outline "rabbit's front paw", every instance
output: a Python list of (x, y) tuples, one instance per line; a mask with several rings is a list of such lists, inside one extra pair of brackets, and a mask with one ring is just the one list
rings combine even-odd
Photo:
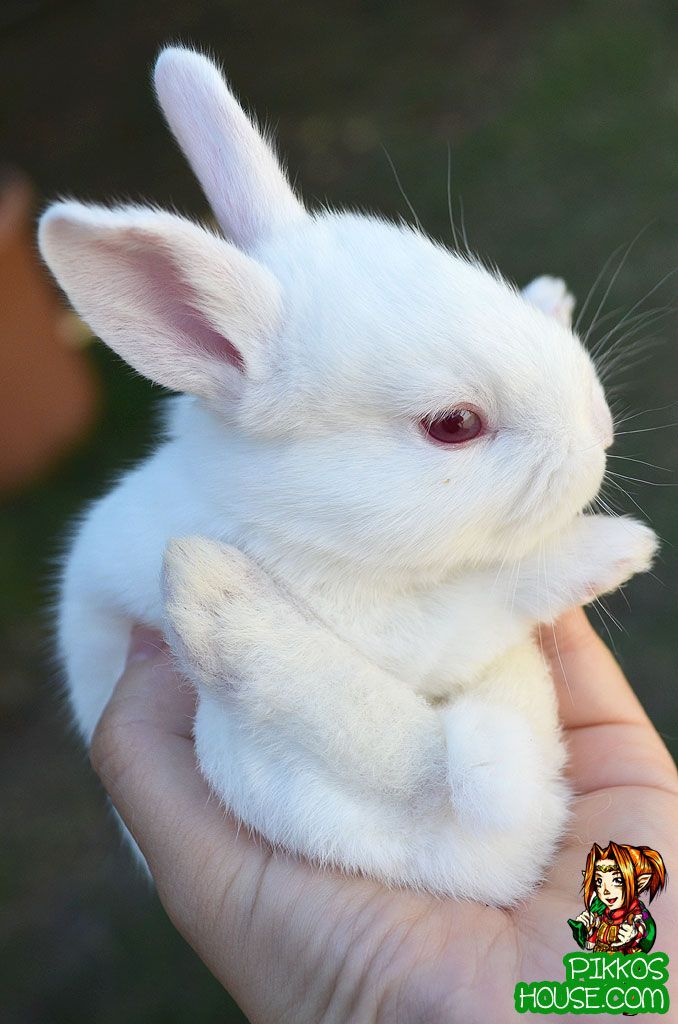
[(628, 517), (584, 516), (581, 521), (584, 552), (580, 563), (583, 570), (581, 603), (586, 603), (601, 595), (615, 590), (637, 573), (648, 571), (658, 547), (658, 539), (650, 527)]
[(524, 826), (533, 811), (541, 791), (540, 779), (543, 774), (534, 734), (524, 716), (510, 708), (493, 706), (472, 699), (453, 706), (443, 713), (448, 753), (448, 777), (452, 793), (452, 804), (461, 824), (471, 832), (515, 829)]
[(163, 581), (168, 638), (188, 673), (200, 683), (210, 686), (223, 686), (237, 678), (240, 659), (244, 651), (271, 623), (271, 610), (280, 605), (280, 597), (274, 584), (259, 567), (238, 549), (200, 537), (171, 540), (165, 552)]
[(601, 595), (615, 590), (637, 573), (647, 571), (651, 565), (658, 546), (658, 539), (649, 527), (631, 518), (583, 514), (578, 516), (568, 529), (551, 544), (540, 549), (538, 555), (531, 559), (524, 559), (521, 565), (519, 582), (510, 584), (516, 602), (532, 619), (550, 623), (569, 608), (589, 603)]

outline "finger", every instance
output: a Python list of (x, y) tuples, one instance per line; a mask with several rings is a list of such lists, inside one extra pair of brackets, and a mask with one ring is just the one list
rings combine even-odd
[(92, 763), (120, 814), (143, 851), (152, 858), (161, 838), (165, 843), (170, 833), (178, 842), (183, 834), (189, 834), (196, 810), (209, 806), (213, 822), (222, 827), (224, 816), (215, 801), (210, 801), (208, 787), (197, 768), (192, 732), (196, 703), (196, 692), (174, 669), (170, 653), (160, 634), (143, 628), (133, 631), (126, 667), (94, 732), (90, 754)]
[[(381, 889), (367, 879), (347, 879), (332, 870), (317, 872), (301, 860), (277, 854), (242, 830), (211, 793), (197, 768), (194, 747), (186, 720), (192, 710), (193, 698), (174, 671), (166, 650), (154, 648), (157, 638), (146, 644), (147, 657), (136, 647), (94, 734), (91, 759), (120, 815), (137, 842), (148, 863), (162, 902), (174, 924), (246, 1011), (255, 991), (263, 1000), (258, 965), (269, 943), (274, 945), (271, 996), (307, 981), (304, 965), (308, 957), (309, 936), (313, 936), (312, 955), (314, 984), (322, 991), (326, 987), (330, 997), (336, 982), (332, 957), (326, 963), (325, 952), (335, 940), (340, 909), (350, 918)], [(321, 1013), (308, 1013), (300, 1019), (317, 1019)]]
[[(137, 710), (144, 708), (152, 713), (154, 725), (165, 733), (191, 738), (196, 704), (196, 693), (193, 687), (177, 673), (175, 687), (172, 683), (151, 687), (145, 694), (144, 705), (135, 705)], [(161, 633), (143, 626), (137, 626), (132, 632), (126, 662), (126, 668), (139, 663), (148, 662), (147, 668), (151, 674), (162, 680), (164, 673), (171, 678), (173, 662), (172, 655)], [(121, 697), (128, 699), (132, 696), (124, 682), (112, 694), (109, 711), (116, 711)], [(133, 710), (131, 706), (126, 709), (128, 714)]]
[(648, 724), (648, 718), (615, 659), (591, 626), (582, 607), (568, 611), (554, 626), (540, 625), (538, 634), (540, 645), (552, 672), (560, 707), (561, 719), (567, 729), (613, 722), (617, 723)]
[[(132, 635), (126, 668), (114, 691), (94, 732), (90, 753), (92, 763), (123, 819), (141, 846), (148, 818), (151, 826), (158, 815), (148, 813), (149, 808), (161, 809), (166, 799), (171, 797), (179, 818), (188, 797), (186, 788), (194, 788), (205, 799), (205, 785), (197, 773), (191, 736), (195, 707), (195, 693), (173, 669), (170, 654), (159, 633), (137, 628)], [(188, 786), (175, 787), (176, 780), (189, 779)]]
[(92, 763), (119, 814), (144, 855), (162, 901), (172, 920), (200, 953), (200, 931), (213, 914), (209, 901), (214, 900), (238, 878), (241, 899), (234, 889), (231, 910), (235, 922), (246, 906), (268, 851), (242, 831), (213, 796), (198, 769), (192, 735), (196, 694), (175, 671), (168, 650), (159, 636), (146, 633), (133, 636), (127, 665), (93, 735), (90, 755)]
[(561, 719), (568, 733), (569, 777), (578, 793), (585, 794), (610, 786), (644, 786), (676, 791), (676, 769), (668, 750), (652, 725), (616, 661), (589, 623), (583, 610), (579, 608), (565, 614), (552, 630), (541, 628), (542, 648), (551, 668), (559, 702)]

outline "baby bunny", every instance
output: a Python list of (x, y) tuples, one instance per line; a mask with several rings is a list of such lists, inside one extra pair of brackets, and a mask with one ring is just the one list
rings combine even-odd
[(166, 440), (83, 516), (64, 570), (57, 628), (73, 710), (86, 743), (123, 668), (132, 625), (139, 621), (165, 630), (181, 666), (198, 691), (195, 742), (200, 766), (216, 794), (235, 815), (274, 844), (324, 864), (443, 894), (505, 906), (526, 895), (539, 879), (567, 820), (568, 796), (553, 684), (532, 633), (535, 626), (618, 586), (651, 563), (657, 540), (650, 529), (632, 519), (583, 514), (603, 480), (613, 423), (591, 360), (571, 327), (572, 299), (562, 281), (542, 276), (521, 293), (495, 273), (406, 226), (351, 212), (307, 211), (288, 183), (268, 141), (249, 120), (210, 61), (189, 49), (162, 51), (154, 74), (159, 101), (217, 216), (223, 236), (160, 209), (56, 203), (41, 218), (41, 253), (78, 312), (138, 372), (183, 395), (171, 403)]

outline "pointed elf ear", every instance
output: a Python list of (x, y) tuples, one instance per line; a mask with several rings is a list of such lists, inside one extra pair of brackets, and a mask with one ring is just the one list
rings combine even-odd
[(254, 250), (259, 242), (288, 224), (308, 216), (293, 192), (270, 143), (245, 113), (228, 88), (218, 68), (205, 56), (188, 49), (169, 47), (161, 52), (155, 67), (155, 87), (158, 100), (170, 127), (194, 171), (225, 234), (247, 252)]
[(637, 890), (639, 893), (646, 889), (649, 885), (651, 881), (652, 877), (652, 873), (646, 873), (638, 876), (637, 883)]
[(51, 206), (40, 220), (39, 247), (46, 262), (77, 311), (98, 335), (142, 375), (169, 388), (208, 397), (226, 394), (236, 398), (249, 377), (263, 374), (272, 338), (279, 332), (282, 320), (281, 288), (274, 274), (225, 241), (177, 215), (134, 207), (111, 209), (65, 201)]

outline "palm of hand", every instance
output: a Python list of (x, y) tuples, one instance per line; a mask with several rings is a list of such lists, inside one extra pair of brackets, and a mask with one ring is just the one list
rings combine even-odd
[[(662, 852), (670, 870), (678, 816), (678, 785), (674, 764), (608, 651), (589, 627), (581, 610), (566, 615), (555, 638), (545, 631), (543, 641), (554, 672), (570, 753), (569, 775), (578, 794), (568, 839), (547, 869), (547, 880), (531, 899), (510, 910), (436, 899), (426, 894), (390, 891), (369, 880), (319, 872), (305, 863), (274, 854), (242, 833), (208, 795), (195, 766), (190, 730), (193, 697), (179, 688), (163, 655), (131, 667), (121, 681), (95, 735), (92, 752), (94, 765), (146, 856), (162, 900), (173, 922), (254, 1021), (417, 1021), (503, 1022), (514, 1018), (513, 993), (517, 981), (563, 980), (563, 956), (575, 948), (566, 920), (580, 911), (581, 872), (592, 842), (616, 841), (649, 845)], [(661, 897), (658, 948), (678, 958), (675, 922), (678, 902), (670, 891)], [(149, 669), (168, 685), (148, 686)]]

